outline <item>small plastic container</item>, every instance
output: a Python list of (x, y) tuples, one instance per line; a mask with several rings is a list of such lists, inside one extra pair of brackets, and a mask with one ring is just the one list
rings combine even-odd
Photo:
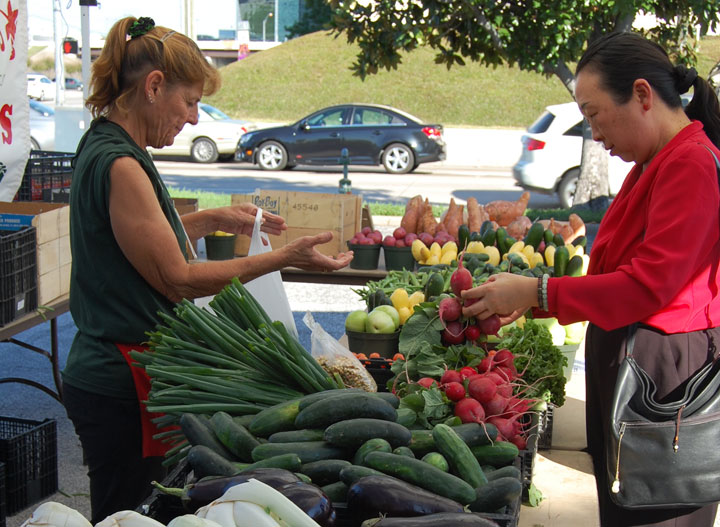
[(357, 332), (346, 330), (346, 334), (348, 338), (348, 345), (350, 350), (354, 353), (364, 353), (367, 357), (372, 353), (377, 353), (383, 358), (391, 359), (398, 351), (399, 337), (400, 331), (398, 330), (393, 333), (375, 333)]
[(377, 244), (369, 245), (348, 244), (348, 248), (354, 252), (353, 260), (350, 263), (350, 269), (369, 270), (377, 269), (378, 267), (381, 245)]
[(207, 260), (226, 260), (234, 258), (236, 237), (236, 234), (230, 235), (208, 235), (204, 236), (207, 256)]
[(386, 270), (401, 270), (406, 269), (412, 272), (415, 268), (416, 262), (410, 247), (397, 247), (383, 246), (385, 264)]

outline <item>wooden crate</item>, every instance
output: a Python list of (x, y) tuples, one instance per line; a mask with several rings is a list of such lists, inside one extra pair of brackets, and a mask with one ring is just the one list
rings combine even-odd
[(198, 210), (198, 198), (172, 198), (176, 209), (179, 215), (181, 216), (188, 213), (197, 212)]
[[(279, 248), (301, 237), (327, 231), (333, 232), (333, 241), (317, 247), (321, 253), (331, 256), (347, 250), (347, 241), (361, 228), (362, 218), (362, 201), (360, 196), (349, 194), (332, 194), (282, 191), (258, 191), (252, 194), (232, 194), (232, 205), (249, 202), (283, 217), (288, 225), (288, 230), (277, 236), (268, 236), (273, 248)], [(235, 249), (236, 255), (247, 255), (250, 240), (249, 236), (238, 236)]]
[(36, 227), (37, 241), (38, 306), (41, 306), (61, 296), (69, 293), (69, 272), (71, 261), (69, 233), (69, 205), (62, 203), (30, 202), (0, 202), (0, 229), (15, 230), (30, 225)]

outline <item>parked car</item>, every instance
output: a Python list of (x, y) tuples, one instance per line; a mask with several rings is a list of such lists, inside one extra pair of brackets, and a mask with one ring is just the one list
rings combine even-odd
[(232, 119), (217, 108), (201, 102), (198, 109), (198, 123), (194, 125), (186, 124), (181, 131), (175, 138), (174, 143), (161, 149), (147, 148), (155, 156), (169, 155), (180, 156), (190, 156), (193, 161), (201, 163), (213, 163), (222, 157), (232, 159), (237, 149), (240, 137), (249, 130), (257, 129), (256, 125), (247, 121)]
[(55, 143), (55, 126), (54, 109), (46, 105), (31, 99), (30, 102), (30, 134), (31, 148), (34, 150), (53, 151)]
[[(580, 172), (582, 149), (582, 126), (583, 116), (575, 102), (548, 106), (521, 138), (523, 146), (521, 156), (513, 168), (513, 176), (519, 186), (527, 190), (548, 194), (557, 194), (561, 206), (567, 208), (571, 207)], [(609, 187), (611, 197), (616, 195), (633, 164), (625, 162), (618, 157), (611, 156), (608, 165)]]
[[(84, 85), (80, 80), (75, 78), (69, 77), (65, 77), (64, 85), (66, 90), (83, 90)], [(57, 81), (54, 77), (53, 82)]]
[(40, 101), (48, 99), (53, 101), (55, 98), (55, 92), (56, 90), (55, 83), (46, 76), (41, 74), (27, 74), (27, 93), (29, 97)]
[(397, 109), (375, 104), (344, 104), (326, 108), (315, 112), (290, 125), (259, 130), (245, 134), (241, 139), (237, 157), (245, 161), (257, 164), (264, 170), (281, 170), (301, 164), (318, 165), (340, 165), (342, 148), (348, 149), (349, 164), (368, 165), (383, 165), (389, 173), (407, 173), (413, 171), (419, 164), (445, 159), (446, 153), (442, 124), (423, 124), (419, 119)]

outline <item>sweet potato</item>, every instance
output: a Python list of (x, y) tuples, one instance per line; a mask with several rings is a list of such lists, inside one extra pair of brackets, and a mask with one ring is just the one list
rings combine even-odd
[(508, 236), (511, 236), (517, 240), (524, 238), (524, 237), (531, 226), (533, 222), (526, 216), (522, 215), (513, 220), (506, 228)]
[(422, 232), (418, 230), (418, 222), (422, 216), (423, 204), (422, 198), (419, 194), (408, 200), (403, 218), (401, 220), (401, 226), (409, 233), (415, 233)]
[(446, 212), (443, 222), (446, 231), (457, 239), (459, 226), (463, 223), (463, 212), (464, 206), (456, 204), (454, 198), (451, 198), (450, 203)]
[(469, 197), (466, 202), (467, 216), (467, 224), (470, 232), (475, 232), (479, 231), (481, 226), (482, 222), (480, 218), (480, 206), (477, 201), (476, 197)]
[(565, 242), (566, 243), (571, 242), (580, 236), (584, 236), (586, 233), (586, 228), (583, 220), (578, 215), (573, 213), (569, 217), (568, 221), (559, 221), (552, 218), (549, 220), (540, 220), (540, 222), (545, 228), (550, 230), (554, 234), (560, 234)]
[(516, 218), (523, 215), (527, 207), (530, 196), (530, 192), (524, 192), (517, 201), (511, 201), (499, 200), (491, 202), (485, 205), (485, 209), (489, 215), (490, 219), (497, 222), (501, 226), (507, 226)]
[(437, 230), (437, 222), (433, 215), (432, 207), (429, 203), (428, 197), (426, 198), (423, 206), (422, 219), (422, 229), (418, 232), (426, 232), (434, 236)]

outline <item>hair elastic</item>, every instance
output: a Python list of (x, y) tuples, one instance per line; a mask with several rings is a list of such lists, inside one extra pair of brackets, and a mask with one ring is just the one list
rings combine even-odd
[(696, 69), (692, 67), (687, 68), (683, 65), (677, 65), (674, 67), (675, 85), (679, 93), (682, 94), (686, 93), (693, 85), (698, 76)]
[(140, 17), (132, 24), (128, 30), (128, 35), (131, 40), (144, 35), (155, 27), (155, 23), (153, 19), (149, 17)]

